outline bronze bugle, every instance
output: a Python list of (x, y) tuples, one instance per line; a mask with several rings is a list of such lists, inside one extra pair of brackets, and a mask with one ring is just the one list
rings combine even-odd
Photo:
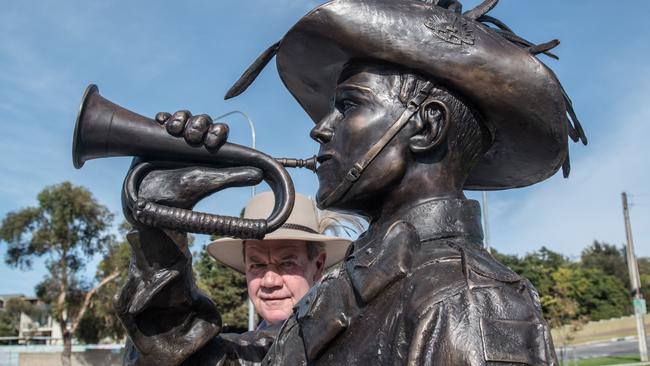
[(288, 158), (275, 158), (275, 160), (286, 168), (305, 168), (310, 170), (316, 173), (317, 165), (317, 161), (315, 155), (311, 157), (306, 159)]
[[(289, 175), (280, 162), (257, 150), (227, 142), (216, 151), (211, 151), (203, 147), (194, 147), (189, 145), (182, 139), (170, 135), (163, 126), (154, 120), (137, 114), (113, 103), (99, 94), (98, 86), (90, 85), (86, 90), (81, 101), (74, 132), (72, 157), (74, 166), (80, 169), (87, 160), (117, 156), (129, 156), (140, 157), (143, 161), (128, 174), (126, 186), (129, 190), (127, 204), (133, 211), (134, 218), (140, 222), (152, 226), (188, 232), (238, 237), (243, 239), (261, 238), (267, 233), (279, 228), (287, 219), (292, 211), (295, 195), (293, 184)], [(275, 196), (275, 206), (267, 219), (251, 219), (197, 212), (163, 205), (139, 199), (137, 195), (139, 178), (156, 167), (155, 161), (180, 163), (188, 166), (197, 165), (209, 165), (216, 168), (252, 166), (262, 171), (264, 180), (268, 183)], [(288, 163), (307, 167), (310, 163), (310, 159), (286, 159)]]

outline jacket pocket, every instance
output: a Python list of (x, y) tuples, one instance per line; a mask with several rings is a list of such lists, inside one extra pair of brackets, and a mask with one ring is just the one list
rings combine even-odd
[(546, 354), (546, 342), (544, 336), (544, 327), (542, 324), (529, 321), (509, 320), (482, 318), (480, 323), (485, 359), (488, 362), (515, 363), (535, 366), (548, 364)]

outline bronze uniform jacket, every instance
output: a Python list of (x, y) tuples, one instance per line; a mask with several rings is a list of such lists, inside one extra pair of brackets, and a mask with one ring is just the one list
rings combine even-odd
[[(285, 325), (264, 363), (270, 365), (504, 365), (557, 365), (549, 329), (542, 317), (538, 296), (531, 284), (498, 262), (482, 248), (477, 203), (459, 200), (430, 201), (413, 209), (400, 220), (390, 226), (378, 245), (371, 240), (367, 243), (362, 237), (355, 245), (354, 252), (339, 269), (331, 273), (303, 299), (294, 316)], [(299, 353), (301, 342), (305, 353)], [(443, 220), (430, 220), (434, 216)]]
[[(272, 345), (261, 363), (267, 365), (557, 365), (549, 329), (542, 316), (538, 296), (531, 284), (501, 264), (482, 248), (482, 235), (478, 202), (465, 200), (434, 200), (416, 206), (403, 213), (387, 227), (373, 227), (355, 242), (344, 262), (328, 273), (318, 286), (314, 287), (295, 308), (294, 315), (286, 321)], [(235, 341), (224, 346), (222, 341), (213, 340), (191, 357), (192, 365), (251, 365), (236, 349), (250, 343)], [(207, 357), (211, 352), (220, 354), (221, 359)]]

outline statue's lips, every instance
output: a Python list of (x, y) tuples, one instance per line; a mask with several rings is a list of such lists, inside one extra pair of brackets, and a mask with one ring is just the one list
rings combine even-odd
[(332, 160), (334, 159), (334, 155), (330, 153), (324, 153), (317, 156), (317, 161), (319, 164), (317, 170), (320, 170), (327, 162)]
[(333, 154), (329, 153), (324, 153), (317, 156), (317, 161), (321, 164), (328, 160), (332, 159), (333, 158)]

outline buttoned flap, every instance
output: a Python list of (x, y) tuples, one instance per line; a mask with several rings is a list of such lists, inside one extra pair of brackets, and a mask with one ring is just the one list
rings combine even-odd
[(417, 253), (420, 247), (420, 240), (416, 230), (411, 224), (403, 221), (397, 221), (390, 226), (383, 238), (380, 246), (374, 250), (361, 250), (359, 256), (346, 262), (347, 270), (352, 285), (355, 291), (364, 302), (368, 303), (389, 286), (398, 280), (405, 277), (410, 273), (413, 261), (414, 253)]
[(480, 324), (483, 343), (485, 360), (489, 362), (517, 363), (528, 365), (547, 365), (546, 350), (547, 347), (544, 335), (544, 327), (542, 324), (529, 321), (509, 320), (482, 318)]
[(321, 282), (319, 286), (312, 288), (303, 298), (298, 306), (294, 309), (304, 344), (305, 352), (308, 360), (315, 360), (330, 342), (348, 327), (352, 316), (357, 313), (356, 300), (352, 289), (345, 275), (329, 276)]
[(483, 249), (475, 248), (469, 248), (466, 251), (467, 261), (472, 270), (481, 275), (490, 278), (503, 282), (510, 283), (519, 281), (523, 278), (498, 261)]

